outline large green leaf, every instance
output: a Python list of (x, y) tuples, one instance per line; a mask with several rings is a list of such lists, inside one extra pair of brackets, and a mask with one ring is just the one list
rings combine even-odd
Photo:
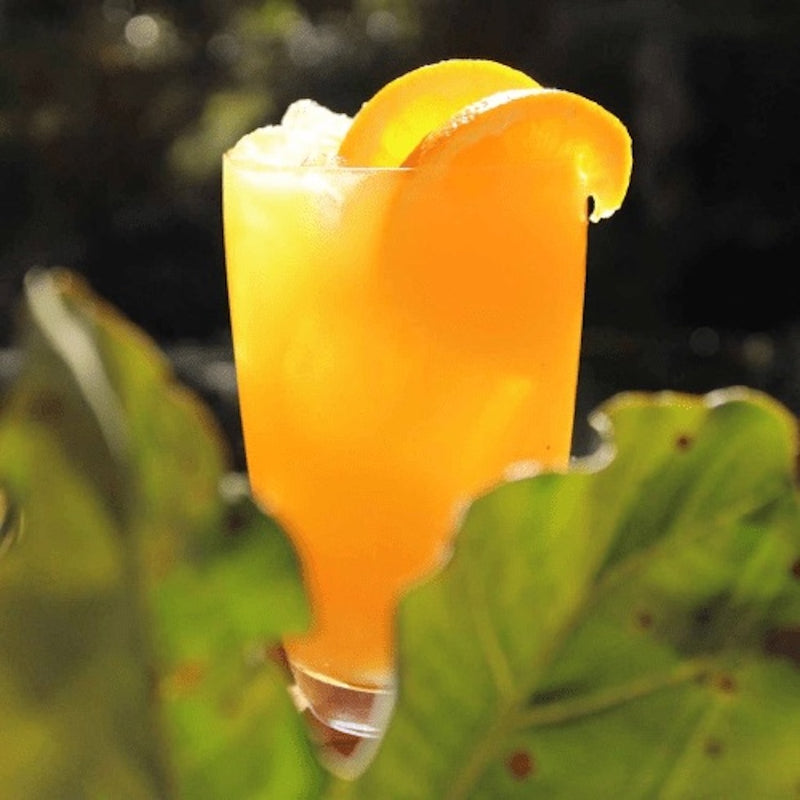
[[(3, 499), (3, 542), (0, 552), (0, 781), (4, 797), (50, 798), (272, 797), (277, 779), (297, 798), (315, 791), (322, 778), (279, 672), (262, 656), (281, 631), (303, 628), (308, 617), (293, 553), (281, 533), (236, 491), (219, 494), (227, 463), (221, 439), (205, 407), (173, 381), (164, 359), (147, 339), (66, 272), (31, 274), (26, 285), (25, 368), (0, 415), (0, 483), (16, 503)], [(24, 511), (24, 532), (18, 536), (19, 507)]]
[(578, 469), (566, 475), (544, 475), (507, 484), (475, 501), (463, 523), (451, 563), (437, 578), (409, 594), (399, 619), (400, 697), (394, 719), (376, 760), (358, 784), (338, 788), (337, 796), (364, 798), (549, 798), (791, 798), (800, 786), (800, 653), (785, 646), (800, 629), (800, 511), (794, 471), (797, 448), (795, 421), (775, 403), (759, 395), (736, 390), (698, 398), (671, 395), (619, 397), (595, 418), (614, 444), (613, 460), (601, 469)]
[(564, 475), (543, 475), (506, 484), (476, 500), (463, 521), (450, 563), (439, 575), (409, 593), (399, 615), (400, 696), (392, 723), (371, 767), (356, 781), (335, 780), (323, 772), (286, 690), (284, 674), (270, 659), (271, 646), (283, 633), (304, 628), (308, 617), (294, 554), (280, 530), (251, 504), (242, 478), (227, 475), (224, 448), (207, 410), (175, 382), (153, 345), (67, 273), (39, 273), (27, 284), (26, 368), (0, 412), (0, 785), (10, 798), (112, 798), (443, 800), (459, 798), (795, 798), (800, 776), (800, 504), (795, 483), (796, 422), (781, 406), (757, 393), (737, 390), (696, 398), (673, 395), (618, 397), (596, 415), (607, 443), (598, 456)]

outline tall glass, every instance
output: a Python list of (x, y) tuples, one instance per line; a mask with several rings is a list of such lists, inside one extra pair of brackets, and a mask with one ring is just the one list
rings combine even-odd
[(530, 461), (546, 468), (565, 468), (570, 454), (583, 304), (588, 200), (573, 160), (452, 169), (271, 168), (228, 154), (224, 160), (224, 220), (229, 296), (242, 422), (251, 484), (258, 501), (285, 526), (299, 553), (315, 619), (309, 633), (284, 642), (293, 671), (315, 714), (332, 727), (365, 736), (377, 735), (393, 695), (393, 618), (399, 596), (410, 584), (443, 563), (459, 512), (470, 498), (502, 479), (511, 465)]

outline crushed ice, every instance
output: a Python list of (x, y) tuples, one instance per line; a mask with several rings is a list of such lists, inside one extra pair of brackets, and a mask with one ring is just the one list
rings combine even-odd
[(349, 116), (331, 111), (313, 100), (303, 99), (292, 103), (285, 113), (279, 125), (271, 125), (260, 128), (242, 137), (231, 151), (231, 156), (266, 166), (288, 167), (303, 166), (336, 166), (339, 146), (352, 121)]

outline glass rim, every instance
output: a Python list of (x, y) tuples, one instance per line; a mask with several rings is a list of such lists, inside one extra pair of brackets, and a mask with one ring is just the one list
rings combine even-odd
[[(298, 173), (341, 174), (409, 174), (420, 170), (420, 166), (369, 166), (338, 164), (272, 164), (249, 156), (237, 155), (232, 148), (222, 154), (222, 163), (238, 170), (256, 173), (294, 174)], [(468, 167), (474, 170), (507, 168), (522, 164), (537, 165), (575, 163), (574, 155), (564, 155), (544, 158), (522, 159), (492, 164), (481, 164)]]
[(356, 174), (366, 172), (372, 173), (381, 172), (390, 172), (407, 173), (415, 171), (416, 167), (392, 166), (358, 166), (339, 164), (274, 164), (262, 161), (257, 158), (235, 154), (232, 148), (223, 153), (222, 162), (238, 169), (254, 172), (273, 172), (277, 173), (316, 172), (324, 173), (333, 172), (340, 173), (344, 172)]

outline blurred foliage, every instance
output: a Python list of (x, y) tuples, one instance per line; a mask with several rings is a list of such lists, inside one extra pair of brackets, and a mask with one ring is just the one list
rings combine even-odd
[[(631, 126), (637, 164), (631, 194), (613, 223), (592, 231), (587, 309), (587, 325), (656, 333), (675, 323), (760, 331), (798, 321), (789, 279), (800, 229), (800, 203), (790, 178), (799, 163), (793, 110), (800, 99), (800, 20), (796, 0), (709, 2), (606, 3), (593, 0), (221, 0), (1, 0), (0, 5), (0, 310), (8, 312), (29, 267), (62, 264), (86, 274), (94, 286), (160, 340), (221, 335), (227, 328), (218, 180), (220, 154), (246, 129), (277, 119), (290, 101), (305, 95), (350, 113), (390, 78), (417, 64), (455, 55), (491, 57), (528, 71), (542, 81), (586, 94), (612, 109)], [(10, 337), (9, 313), (0, 313), (0, 342)], [(750, 279), (756, 263), (760, 279)]]
[[(798, 421), (766, 395), (727, 389), (702, 398), (671, 394), (618, 396), (593, 416), (605, 445), (566, 475), (547, 474), (504, 484), (475, 501), (463, 520), (452, 559), (440, 574), (407, 594), (398, 619), (400, 686), (396, 714), (371, 766), (354, 782), (338, 779), (323, 769), (302, 717), (295, 712), (271, 648), (283, 633), (304, 629), (309, 618), (293, 551), (280, 530), (251, 504), (242, 478), (228, 473), (225, 447), (205, 407), (174, 380), (154, 344), (69, 272), (36, 272), (26, 278), (23, 374), (0, 406), (0, 778), (5, 796), (24, 798), (149, 798), (317, 800), (660, 797), (669, 799), (793, 797), (800, 780), (800, 496), (797, 483)], [(340, 772), (351, 762), (328, 754), (328, 761)]]
[[(351, 796), (359, 798), (477, 800), (497, 798), (661, 798), (665, 800), (780, 798), (796, 793), (800, 768), (796, 723), (800, 709), (800, 496), (796, 484), (797, 421), (771, 400), (755, 393), (727, 390), (705, 396), (620, 394), (595, 413), (593, 422), (604, 435), (605, 449), (568, 474), (542, 476), (505, 484), (474, 502), (459, 531), (455, 556), (441, 576), (408, 595), (400, 616), (401, 702), (378, 757)], [(428, 757), (419, 756), (432, 741), (437, 744)]]
[[(304, 94), (353, 112), (378, 80), (391, 76), (395, 61), (410, 59), (409, 49), (418, 21), (402, 2), (370, 0), (335, 5), (274, 0), (217, 3), (137, 2), (129, 0), (65, 3), (27, 0), (0, 9), (0, 306), (9, 309), (24, 272), (33, 265), (62, 264), (82, 270), (103, 295), (110, 298), (158, 337), (207, 336), (227, 327), (219, 203), (220, 156), (244, 131), (279, 117), (289, 102)], [(10, 327), (6, 313), (0, 320), (0, 337), (8, 338)]]
[(5, 796), (24, 798), (165, 798), (176, 789), (189, 798), (248, 797), (254, 785), (268, 797), (308, 795), (321, 776), (286, 690), (283, 674), (268, 660), (268, 649), (283, 631), (304, 629), (308, 618), (293, 553), (275, 526), (267, 522), (227, 474), (225, 447), (208, 411), (174, 380), (154, 345), (68, 273), (33, 273), (26, 282), (25, 368), (0, 414), (0, 483), (7, 495), (0, 566), (0, 782)]

